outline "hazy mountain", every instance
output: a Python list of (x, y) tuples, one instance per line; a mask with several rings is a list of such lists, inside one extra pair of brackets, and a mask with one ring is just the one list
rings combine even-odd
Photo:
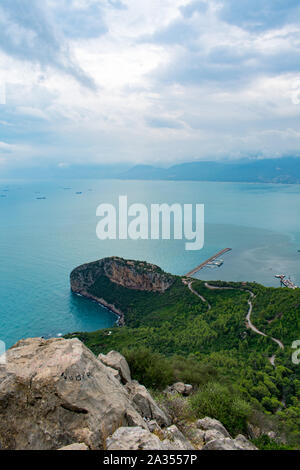
[(292, 183), (300, 183), (300, 158), (290, 157), (276, 159), (244, 160), (229, 162), (224, 162), (202, 161), (174, 165), (167, 169), (146, 165), (138, 165), (126, 171), (120, 175), (120, 179), (137, 179), (152, 180), (156, 179), (169, 180), (183, 180), (249, 182)]

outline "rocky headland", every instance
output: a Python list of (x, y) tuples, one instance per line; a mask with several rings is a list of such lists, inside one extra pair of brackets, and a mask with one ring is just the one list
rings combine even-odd
[(170, 274), (164, 272), (162, 269), (155, 265), (140, 261), (127, 260), (117, 257), (110, 257), (82, 265), (76, 268), (71, 272), (70, 279), (70, 283), (72, 292), (94, 300), (112, 311), (119, 316), (119, 325), (121, 326), (125, 324), (124, 312), (120, 310), (116, 304), (109, 301), (105, 298), (105, 293), (101, 287), (101, 282), (108, 281), (118, 286), (131, 290), (154, 292), (158, 292), (162, 293), (174, 283), (175, 277)]

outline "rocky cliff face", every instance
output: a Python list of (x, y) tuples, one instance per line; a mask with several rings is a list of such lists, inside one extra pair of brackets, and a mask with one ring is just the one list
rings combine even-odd
[(100, 288), (100, 293), (95, 294), (93, 287), (98, 283), (101, 278), (106, 277), (110, 282), (128, 289), (132, 289), (142, 291), (163, 292), (171, 286), (175, 282), (175, 277), (162, 271), (158, 266), (144, 262), (127, 260), (117, 257), (111, 257), (82, 265), (76, 268), (71, 272), (70, 279), (71, 288), (72, 292), (79, 294), (97, 301), (114, 312), (119, 316), (119, 325), (122, 326), (125, 322), (123, 312), (113, 304), (108, 302), (105, 298), (105, 293), (102, 294)]
[(220, 422), (208, 418), (192, 424), (193, 443), (173, 424), (167, 412), (159, 407), (145, 387), (132, 379), (126, 359), (115, 351), (97, 358), (77, 339), (66, 340), (61, 338), (46, 340), (39, 338), (21, 340), (7, 352), (7, 365), (0, 365), (0, 448), (16, 450), (23, 449), (45, 450), (52, 449), (73, 450), (103, 449), (116, 450), (129, 449), (168, 450), (209, 449), (252, 450), (256, 449), (243, 435), (233, 440)]
[(71, 289), (75, 292), (81, 293), (87, 291), (95, 282), (99, 276), (106, 276), (112, 282), (129, 289), (141, 290), (148, 291), (163, 292), (173, 284), (174, 280), (173, 276), (163, 272), (160, 268), (152, 264), (144, 262), (126, 260), (116, 257), (106, 258), (80, 266), (73, 270), (70, 276), (71, 285)]

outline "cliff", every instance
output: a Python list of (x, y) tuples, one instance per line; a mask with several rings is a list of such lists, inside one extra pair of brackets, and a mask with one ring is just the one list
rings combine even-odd
[(76, 268), (71, 272), (70, 279), (71, 291), (97, 301), (114, 312), (119, 316), (119, 324), (124, 325), (124, 313), (117, 305), (114, 298), (110, 301), (108, 293), (114, 288), (118, 287), (126, 289), (138, 291), (163, 293), (174, 283), (175, 277), (170, 274), (164, 272), (162, 269), (155, 265), (139, 261), (127, 260), (117, 257), (110, 257), (82, 265)]

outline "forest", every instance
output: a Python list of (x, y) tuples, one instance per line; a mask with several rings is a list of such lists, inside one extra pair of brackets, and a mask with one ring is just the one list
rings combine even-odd
[[(111, 281), (107, 276), (99, 276), (89, 291), (94, 295), (100, 297), (113, 304), (124, 313), (126, 325), (89, 333), (72, 333), (66, 337), (78, 337), (96, 354), (117, 350), (125, 355), (135, 378), (158, 394), (168, 385), (178, 381), (192, 384), (197, 391), (190, 405), (199, 417), (209, 412), (211, 416), (224, 421), (233, 433), (245, 431), (246, 423), (272, 430), (281, 435), (287, 448), (300, 448), (300, 365), (292, 363), (292, 343), (300, 338), (300, 289), (268, 288), (255, 283), (238, 283), (212, 282), (213, 286), (231, 289), (209, 289), (202, 280), (192, 279), (192, 289), (204, 298), (205, 302), (189, 289), (183, 278), (176, 276), (173, 285), (163, 293), (128, 289)], [(267, 336), (260, 335), (250, 329), (246, 322), (250, 292), (254, 293), (251, 322)], [(266, 437), (261, 439), (261, 448), (278, 448)], [(284, 346), (283, 350), (272, 338), (280, 340)]]

